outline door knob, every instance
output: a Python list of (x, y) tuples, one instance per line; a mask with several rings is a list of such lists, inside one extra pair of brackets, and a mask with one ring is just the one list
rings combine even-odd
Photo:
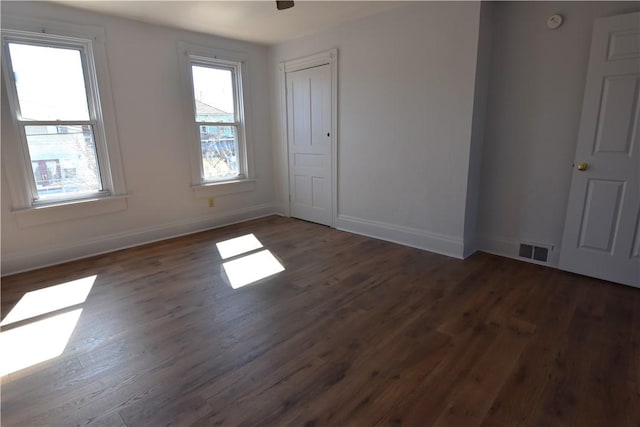
[(589, 167), (590, 166), (586, 163), (578, 163), (577, 166), (576, 165), (578, 171), (586, 171)]

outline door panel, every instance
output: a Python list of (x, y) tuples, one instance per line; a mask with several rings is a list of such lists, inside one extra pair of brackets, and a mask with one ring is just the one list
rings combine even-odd
[(608, 57), (609, 60), (628, 59), (636, 58), (640, 57), (640, 31), (635, 29), (624, 31), (615, 31), (611, 33), (609, 44)]
[(312, 207), (317, 208), (323, 208), (323, 206), (317, 203), (323, 203), (328, 197), (325, 179), (324, 177), (317, 177), (312, 177), (311, 186), (312, 197), (311, 198), (312, 203)]
[(640, 13), (597, 19), (594, 28), (577, 147), (560, 257), (560, 268), (578, 273), (616, 282), (640, 287), (640, 258), (634, 255), (638, 246), (638, 224), (640, 220), (640, 156), (638, 152), (640, 142)]
[(580, 236), (580, 248), (611, 252), (613, 240), (613, 236), (615, 236), (619, 217), (619, 212), (623, 194), (624, 182), (597, 180), (589, 180), (587, 187), (587, 193), (583, 219)]
[(622, 153), (628, 155), (638, 122), (638, 94), (640, 93), (639, 76), (632, 75), (615, 78), (605, 78), (603, 94), (602, 98), (594, 153)]
[(291, 216), (331, 226), (332, 220), (331, 190), (332, 186), (331, 131), (332, 126), (331, 119), (331, 69), (329, 64), (286, 73), (290, 182), (290, 210)]
[(323, 154), (301, 153), (294, 153), (294, 164), (296, 168), (322, 168), (325, 160)]
[(296, 196), (295, 199), (298, 204), (309, 205), (312, 203), (311, 193), (311, 189), (308, 183), (308, 177), (305, 175), (295, 175), (294, 178), (293, 192)]

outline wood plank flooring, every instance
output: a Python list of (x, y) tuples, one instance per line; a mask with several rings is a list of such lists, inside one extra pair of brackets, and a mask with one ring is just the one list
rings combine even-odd
[[(96, 280), (85, 302), (2, 327), (3, 334), (35, 320), (81, 308), (82, 314), (61, 356), (2, 377), (1, 426), (163, 426), (251, 426), (255, 425), (344, 426), (640, 426), (640, 290), (478, 252), (463, 261), (290, 219), (274, 216), (1, 279), (3, 319), (26, 293), (96, 274)], [(282, 263), (285, 271), (236, 290), (231, 288), (215, 243), (251, 233)]]

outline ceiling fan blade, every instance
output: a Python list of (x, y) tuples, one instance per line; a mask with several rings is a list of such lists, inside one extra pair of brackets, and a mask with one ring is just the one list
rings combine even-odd
[(294, 6), (294, 1), (282, 1), (276, 0), (276, 5), (278, 10), (284, 10), (290, 8)]

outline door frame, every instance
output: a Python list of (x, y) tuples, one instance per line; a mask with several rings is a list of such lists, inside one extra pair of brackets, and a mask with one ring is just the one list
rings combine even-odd
[(332, 96), (331, 105), (331, 177), (332, 181), (331, 188), (331, 227), (335, 229), (338, 210), (338, 176), (337, 159), (338, 131), (337, 120), (338, 104), (337, 100), (338, 94), (338, 48), (325, 51), (303, 57), (281, 62), (279, 66), (280, 94), (280, 109), (281, 113), (280, 130), (284, 144), (282, 152), (282, 158), (286, 164), (285, 173), (286, 181), (283, 185), (285, 199), (283, 205), (285, 215), (290, 218), (291, 205), (289, 154), (288, 121), (287, 90), (287, 73), (298, 71), (324, 65), (329, 65), (331, 70), (331, 92)]

